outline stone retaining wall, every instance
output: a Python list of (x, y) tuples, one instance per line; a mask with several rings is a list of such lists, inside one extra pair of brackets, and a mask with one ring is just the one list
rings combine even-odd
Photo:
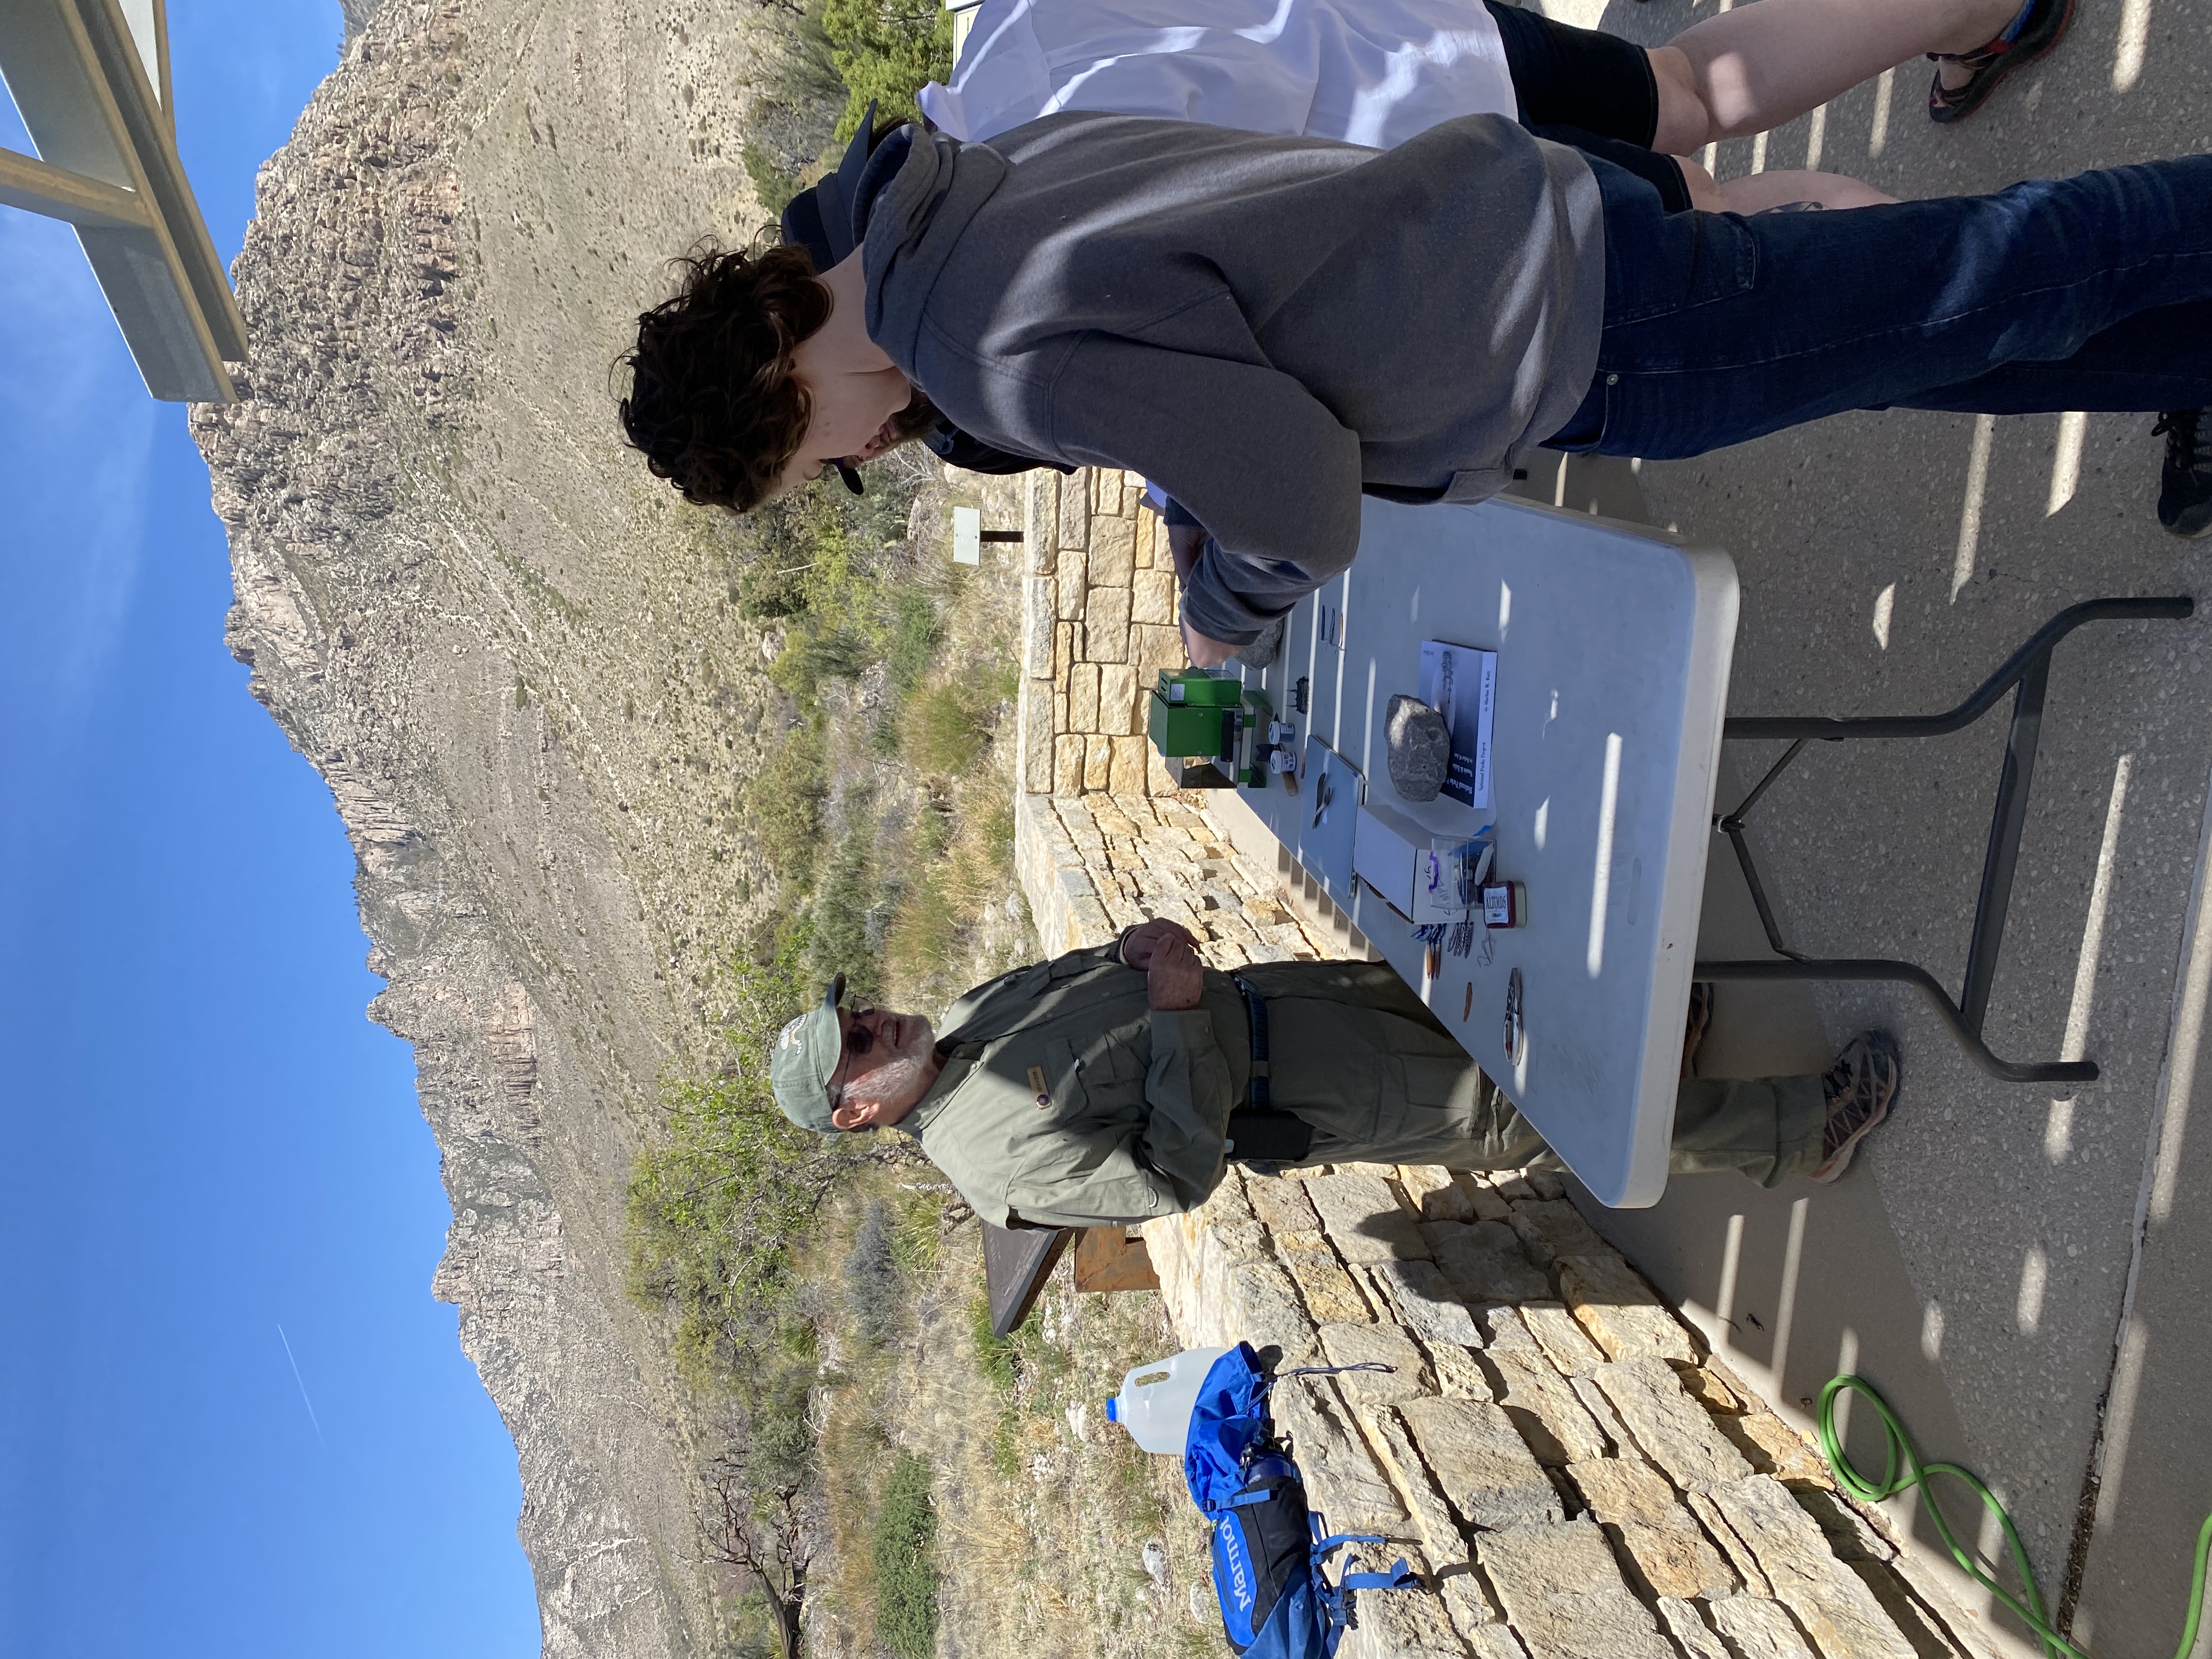
[(1392, 1541), (1364, 1548), (1358, 1565), (1377, 1568), (1401, 1553), (1425, 1577), (1425, 1591), (1362, 1595), (1347, 1659), (1986, 1659), (1997, 1650), (1920, 1564), (1901, 1551), (1883, 1516), (1839, 1494), (1817, 1452), (1744, 1386), (1575, 1211), (1556, 1176), (1473, 1176), (1432, 1168), (1354, 1165), (1298, 1178), (1232, 1174), (1204, 1208), (1143, 1229), (1178, 1340), (1194, 1347), (1243, 1340), (1279, 1349), (1283, 1367), (1382, 1360), (1391, 1371), (1291, 1380), (1273, 1393), (1276, 1423), (1291, 1437), (1312, 1498), (1333, 1531), (1380, 1532)]

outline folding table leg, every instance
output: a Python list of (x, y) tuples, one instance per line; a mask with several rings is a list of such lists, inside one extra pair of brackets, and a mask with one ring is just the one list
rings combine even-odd
[[(2087, 1082), (2099, 1075), (2094, 1061), (2008, 1062), (1996, 1057), (1981, 1037), (2010, 902), (2038, 746), (2052, 650), (2076, 628), (2099, 619), (2184, 619), (2193, 614), (2193, 600), (2182, 598), (2095, 599), (2069, 608), (2044, 626), (1962, 703), (1940, 715), (1844, 719), (1780, 717), (1731, 718), (1724, 723), (1723, 739), (1790, 739), (1791, 745), (1732, 813), (1715, 816), (1714, 825), (1729, 837), (1771, 947), (1783, 959), (1699, 962), (1695, 973), (1703, 979), (1908, 983), (1920, 990), (1978, 1067), (2002, 1080), (2043, 1083)], [(1747, 816), (1810, 741), (1941, 736), (1970, 726), (2014, 688), (2018, 688), (1985, 855), (1960, 1000), (1954, 1003), (1932, 973), (1914, 963), (1893, 959), (1812, 959), (1784, 943), (1745, 835)]]

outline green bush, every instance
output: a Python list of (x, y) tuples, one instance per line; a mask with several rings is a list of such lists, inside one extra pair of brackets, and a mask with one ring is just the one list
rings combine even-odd
[(893, 597), (894, 617), (887, 660), (891, 686), (901, 697), (910, 695), (932, 668), (943, 635), (937, 608), (928, 594), (916, 585), (900, 588)]
[(957, 678), (916, 691), (908, 702), (903, 726), (905, 757), (925, 775), (940, 777), (963, 777), (975, 768), (991, 737), (987, 708), (969, 683)]
[(885, 1484), (875, 1532), (872, 1552), (877, 1581), (877, 1637), (899, 1659), (929, 1659), (933, 1651), (938, 1618), (938, 1572), (935, 1555), (937, 1518), (930, 1497), (930, 1466), (925, 1459), (902, 1449), (895, 1460)]
[(830, 44), (832, 62), (850, 93), (835, 134), (836, 143), (847, 142), (856, 132), (870, 100), (877, 101), (878, 122), (919, 119), (921, 115), (915, 96), (927, 82), (949, 80), (952, 64), (952, 16), (937, 0), (827, 0), (820, 13), (823, 29)]
[(809, 957), (815, 983), (824, 983), (836, 973), (844, 972), (854, 998), (872, 1000), (881, 993), (881, 972), (869, 936), (869, 915), (876, 901), (872, 823), (858, 813), (821, 879), (811, 909), (812, 938)]
[(782, 884), (800, 891), (811, 888), (820, 849), (822, 807), (829, 792), (823, 733), (810, 722), (787, 730), (754, 781), (748, 793), (748, 806), (761, 852)]
[(844, 1299), (860, 1340), (873, 1347), (884, 1347), (896, 1340), (903, 1324), (903, 1283), (895, 1248), (896, 1224), (889, 1206), (878, 1200), (869, 1205), (844, 1267)]
[(774, 1339), (773, 1324), (787, 1286), (790, 1249), (806, 1236), (819, 1204), (854, 1155), (839, 1138), (812, 1134), (793, 1127), (775, 1107), (768, 1074), (770, 1049), (783, 1021), (806, 1001), (796, 957), (810, 940), (801, 927), (781, 959), (765, 967), (741, 962), (728, 971), (732, 1018), (730, 1060), (711, 1079), (672, 1080), (665, 1090), (666, 1134), (633, 1159), (628, 1196), (630, 1294), (641, 1304), (674, 1315), (678, 1366), (695, 1386), (731, 1388), (750, 1374), (744, 1353)]

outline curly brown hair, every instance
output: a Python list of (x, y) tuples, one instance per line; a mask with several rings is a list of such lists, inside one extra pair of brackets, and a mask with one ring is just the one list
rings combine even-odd
[(793, 350), (828, 321), (832, 302), (803, 246), (772, 245), (733, 252), (702, 246), (678, 261), (685, 270), (678, 295), (640, 317), (636, 347), (619, 362), (633, 374), (631, 392), (619, 402), (619, 414), (629, 443), (644, 454), (651, 472), (671, 482), (691, 502), (746, 513), (769, 497), (804, 438), (812, 413), (807, 392), (792, 373)]

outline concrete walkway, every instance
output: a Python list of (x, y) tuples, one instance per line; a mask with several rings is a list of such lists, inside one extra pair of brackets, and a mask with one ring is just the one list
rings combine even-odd
[[(2203, 716), (2205, 622), (2099, 624), (2060, 647), (1988, 1039), (2007, 1058), (2093, 1057), (2102, 1078), (2075, 1093), (1994, 1083), (1973, 1069), (1911, 992), (1870, 989), (1778, 995), (1726, 986), (1703, 1068), (1708, 1075), (1817, 1069), (1853, 1030), (1886, 1024), (1904, 1039), (1906, 1082), (1898, 1112), (1839, 1186), (1759, 1191), (1730, 1176), (1680, 1180), (1656, 1210), (1589, 1214), (1714, 1340), (1727, 1360), (1787, 1409), (1808, 1401), (1833, 1370), (1857, 1370), (1887, 1390), (1931, 1455), (1957, 1457), (1993, 1480), (2019, 1521), (2047, 1593), (2075, 1608), (2075, 1636), (2111, 1656), (2170, 1653), (2182, 1622), (2188, 1547), (2212, 1499), (2212, 1327), (2203, 1310), (2212, 1273), (2212, 1148), (2191, 1113), (2212, 1081), (2200, 1049), (2212, 969), (2212, 930), (2198, 933), (2212, 726)], [(2160, 448), (2148, 415), (1982, 418), (1899, 411), (1846, 416), (1705, 459), (1565, 480), (1569, 506), (1644, 504), (1650, 520), (1735, 556), (1744, 592), (1730, 713), (1931, 713), (1952, 705), (2050, 616), (2083, 598), (2201, 592), (2207, 549), (2164, 536), (2153, 517)], [(1950, 739), (1814, 748), (1761, 809), (1756, 840), (1790, 941), (1813, 954), (1905, 956), (1958, 986), (2008, 707)], [(1818, 120), (1820, 162), (1913, 198), (2203, 149), (2212, 28), (2178, 0), (2082, 6), (2068, 41), (1957, 131), (1933, 129), (1922, 112), (1929, 69), (1916, 64), (1837, 101)], [(1724, 843), (1716, 841), (1703, 953), (1747, 954), (1761, 937)], [(1547, 9), (1655, 45), (1712, 9), (1656, 0)], [(1803, 166), (1817, 122), (1808, 118), (1764, 142), (1765, 166)], [(1779, 745), (1733, 746), (1723, 806), (1757, 778)], [(1721, 147), (1721, 178), (1753, 170), (1752, 143)], [(1879, 1443), (1860, 1422), (1851, 1444), (1879, 1467)]]

